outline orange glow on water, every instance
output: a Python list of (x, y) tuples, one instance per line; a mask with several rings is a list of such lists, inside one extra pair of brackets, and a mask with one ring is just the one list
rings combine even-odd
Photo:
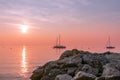
[(21, 69), (22, 73), (26, 73), (27, 71), (27, 67), (26, 54), (26, 47), (24, 46), (22, 50), (22, 57), (21, 66), (22, 68)]

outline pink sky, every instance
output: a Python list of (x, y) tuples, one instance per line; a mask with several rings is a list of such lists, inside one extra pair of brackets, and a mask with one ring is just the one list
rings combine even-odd
[[(35, 1), (29, 0), (20, 0), (16, 1), (8, 0), (10, 1), (5, 0), (7, 1), (0, 1), (0, 3), (2, 6), (0, 9), (1, 14), (0, 15), (0, 44), (4, 45), (5, 44), (17, 44), (38, 45), (44, 45), (53, 46), (55, 43), (56, 39), (59, 34), (61, 34), (62, 42), (62, 43), (66, 45), (70, 48), (81, 48), (86, 49), (89, 47), (93, 49), (95, 48), (99, 49), (103, 49), (106, 46), (108, 37), (109, 35), (111, 38), (112, 44), (116, 46), (118, 51), (120, 47), (120, 36), (119, 38), (120, 32), (120, 10), (119, 5), (120, 1), (116, 0), (115, 1), (111, 0), (105, 0), (107, 1), (101, 0), (91, 0), (93, 1), (87, 0), (65, 0), (67, 1), (62, 0), (58, 0), (54, 1), (46, 0)], [(29, 26), (28, 32), (26, 34), (22, 34), (20, 29), (20, 25), (24, 25), (24, 24)]]

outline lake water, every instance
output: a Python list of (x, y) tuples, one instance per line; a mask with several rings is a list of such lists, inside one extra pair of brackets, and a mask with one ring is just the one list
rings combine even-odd
[(39, 66), (44, 64), (49, 61), (58, 59), (60, 55), (63, 51), (60, 52), (55, 50), (50, 47), (42, 46), (43, 47), (37, 46), (1, 46), (0, 49), (0, 80), (29, 80), (29, 78), (33, 70), (37, 68)]
[[(64, 50), (61, 51), (55, 50), (50, 46), (27, 46), (23, 45), (25, 46), (0, 46), (0, 80), (29, 80), (30, 75), (31, 75), (33, 70), (37, 68), (39, 66), (44, 64), (49, 61), (58, 59), (61, 54)], [(98, 48), (94, 48), (89, 50), (89, 51), (93, 51), (104, 52), (107, 50), (100, 48), (102, 49)], [(68, 49), (73, 49), (72, 47)], [(84, 49), (84, 50), (88, 50), (87, 49), (88, 48)], [(80, 49), (79, 47), (78, 49)]]

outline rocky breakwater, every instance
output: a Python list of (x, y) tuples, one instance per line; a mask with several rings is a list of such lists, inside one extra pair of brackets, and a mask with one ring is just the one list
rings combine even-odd
[(107, 52), (103, 53), (92, 53), (85, 51), (80, 51), (76, 49), (72, 49), (74, 50), (68, 50), (63, 53), (58, 60), (54, 61), (51, 61), (42, 66), (41, 66), (34, 71), (33, 72), (32, 77), (31, 75), (31, 80), (120, 80), (120, 54), (116, 53)]

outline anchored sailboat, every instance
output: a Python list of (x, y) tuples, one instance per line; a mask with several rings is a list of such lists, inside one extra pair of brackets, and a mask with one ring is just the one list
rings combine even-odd
[(110, 36), (108, 39), (108, 46), (105, 46), (107, 47), (105, 48), (110, 50), (115, 48), (115, 47), (111, 45)]
[(65, 49), (67, 47), (63, 45), (61, 45), (60, 38), (60, 34), (58, 38), (57, 37), (56, 45), (52, 48), (59, 49)]

